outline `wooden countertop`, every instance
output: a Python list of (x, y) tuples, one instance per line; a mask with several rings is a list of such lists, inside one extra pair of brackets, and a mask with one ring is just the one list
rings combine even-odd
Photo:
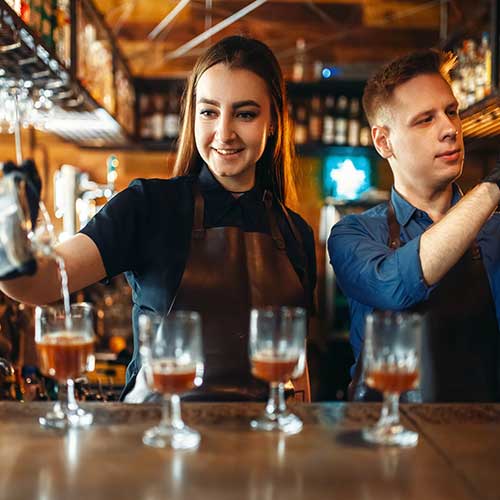
[(17, 403), (1, 402), (0, 407), (0, 498), (8, 500), (22, 499), (65, 500), (135, 499), (139, 500), (194, 499), (214, 500), (377, 499), (391, 500), (404, 499), (475, 499), (500, 498), (500, 405), (402, 405), (403, 424), (420, 431), (420, 443), (412, 450), (369, 446), (361, 440), (359, 430), (365, 425), (373, 424), (378, 418), (381, 405), (331, 403), (294, 406), (294, 410), (305, 422), (301, 434), (290, 436), (253, 431), (249, 427), (249, 420), (263, 410), (263, 404), (217, 404), (183, 403), (183, 416), (186, 422), (200, 431), (203, 440), (196, 451), (176, 451), (169, 449), (154, 449), (143, 445), (141, 439), (144, 430), (160, 421), (159, 405), (127, 405), (120, 403), (99, 403), (82, 405), (94, 412), (95, 424), (88, 430), (50, 431), (38, 427), (37, 417), (48, 411), (49, 403)]

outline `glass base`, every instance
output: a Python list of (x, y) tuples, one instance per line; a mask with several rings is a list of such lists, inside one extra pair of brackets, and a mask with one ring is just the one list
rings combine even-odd
[(396, 446), (405, 447), (415, 447), (418, 443), (418, 433), (404, 428), (401, 424), (396, 424), (394, 425), (377, 426), (363, 429), (362, 434), (364, 439), (368, 442), (375, 444)]
[(39, 417), (39, 422), (42, 427), (55, 429), (76, 428), (85, 428), (89, 426), (93, 423), (93, 414), (79, 407), (74, 408), (62, 407), (60, 403), (56, 403), (51, 411), (50, 411), (43, 417)]
[(263, 416), (250, 422), (250, 426), (254, 429), (268, 431), (279, 431), (288, 434), (295, 434), (300, 432), (303, 427), (303, 422), (295, 415), (291, 413), (279, 414), (273, 414), (265, 413)]
[(171, 447), (175, 449), (190, 449), (198, 447), (201, 439), (198, 432), (186, 426), (178, 428), (163, 426), (159, 425), (145, 431), (142, 439), (144, 444), (153, 447), (160, 448)]

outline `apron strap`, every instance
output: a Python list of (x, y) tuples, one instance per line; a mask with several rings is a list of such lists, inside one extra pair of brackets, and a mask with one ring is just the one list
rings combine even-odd
[(400, 233), (400, 227), (396, 217), (395, 212), (393, 205), (391, 201), (389, 201), (388, 204), (387, 220), (389, 228), (389, 235), (388, 246), (392, 249), (397, 249), (401, 246)]
[(198, 182), (196, 180), (193, 184), (194, 212), (193, 219), (192, 239), (205, 239), (205, 229), (203, 224), (204, 220), (204, 200), (201, 194)]
[(312, 294), (312, 290), (310, 289), (309, 272), (309, 266), (308, 261), (305, 250), (304, 242), (302, 236), (300, 232), (297, 228), (284, 204), (278, 201), (279, 204), (288, 224), (293, 235), (298, 244), (298, 251), (300, 258), (304, 264), (304, 271), (303, 276), (301, 280), (304, 288), (307, 294), (307, 299), (311, 312), (316, 310), (315, 298), (309, 299), (310, 295)]
[(282, 251), (286, 249), (286, 245), (278, 225), (274, 211), (272, 209), (273, 197), (270, 191), (264, 190), (263, 200), (266, 210), (270, 227), (271, 235), (277, 249), (282, 250)]

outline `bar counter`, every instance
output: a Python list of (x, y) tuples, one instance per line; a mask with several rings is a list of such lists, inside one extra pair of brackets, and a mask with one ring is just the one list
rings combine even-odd
[(81, 405), (94, 412), (95, 424), (87, 430), (50, 431), (40, 428), (36, 419), (46, 413), (50, 403), (17, 403), (1, 402), (0, 410), (0, 498), (11, 500), (135, 499), (139, 500), (192, 499), (270, 500), (281, 499), (385, 499), (475, 499), (500, 498), (500, 404), (438, 405), (401, 405), (402, 422), (420, 433), (419, 446), (410, 450), (365, 445), (360, 436), (360, 429), (375, 422), (379, 417), (380, 405), (331, 403), (294, 405), (293, 409), (304, 421), (304, 431), (293, 436), (254, 431), (249, 428), (249, 420), (263, 410), (263, 404), (183, 403), (183, 416), (186, 423), (199, 430), (202, 435), (200, 447), (194, 451), (149, 448), (140, 441), (144, 430), (160, 421), (159, 405), (128, 405), (120, 403), (89, 403)]

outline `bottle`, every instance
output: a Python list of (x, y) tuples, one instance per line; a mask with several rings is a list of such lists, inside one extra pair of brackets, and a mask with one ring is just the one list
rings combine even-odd
[(325, 104), (323, 121), (322, 134), (322, 142), (326, 145), (330, 145), (334, 143), (335, 135), (335, 100), (332, 95), (328, 95), (325, 99)]
[(476, 102), (476, 85), (475, 72), (476, 46), (475, 41), (471, 39), (464, 40), (465, 64), (464, 72), (465, 78), (466, 106), (468, 107), (472, 105)]
[(56, 21), (56, 26), (54, 31), (54, 35), (56, 54), (60, 61), (69, 69), (71, 62), (71, 31), (70, 4), (69, 0), (57, 0), (57, 6), (55, 15)]
[(350, 102), (349, 111), (348, 129), (347, 136), (347, 141), (348, 145), (354, 147), (359, 146), (360, 132), (360, 104), (358, 98), (352, 98)]
[(172, 140), (177, 138), (179, 134), (179, 111), (178, 107), (179, 101), (176, 89), (172, 89), (168, 94), (165, 101), (166, 105), (165, 107), (164, 130), (164, 136), (168, 139)]
[(312, 96), (311, 107), (309, 115), (309, 142), (319, 143), (322, 138), (322, 133), (323, 119), (321, 113), (321, 99), (319, 95)]
[(306, 41), (302, 38), (298, 38), (296, 41), (296, 47), (295, 58), (293, 68), (292, 80), (295, 82), (300, 82), (304, 80), (305, 76), (306, 54)]
[(19, 14), (21, 18), (25, 23), (29, 25), (30, 23), (30, 17), (31, 11), (30, 6), (27, 0), (21, 0), (20, 3), (20, 10)]
[(361, 146), (367, 147), (372, 145), (372, 142), (371, 129), (368, 123), (364, 121), (360, 129), (359, 140), (360, 147)]
[(451, 85), (453, 93), (457, 100), (459, 104), (459, 109), (461, 110), (467, 107), (466, 101), (465, 74), (465, 68), (466, 62), (465, 52), (463, 46), (457, 49), (457, 62), (456, 66), (452, 71), (452, 80)]
[(43, 0), (41, 7), (41, 18), (40, 35), (42, 40), (46, 46), (50, 49), (54, 49), (54, 39), (55, 17), (55, 12), (57, 4), (57, 0)]
[(141, 139), (147, 140), (152, 138), (151, 118), (153, 111), (151, 100), (149, 95), (145, 94), (141, 94), (139, 101), (139, 135)]
[(341, 94), (337, 100), (336, 116), (335, 123), (335, 136), (334, 143), (337, 145), (345, 145), (347, 142), (348, 118), (347, 116), (348, 106), (348, 98)]
[(489, 32), (483, 32), (481, 40), (480, 53), (481, 51), (482, 56), (484, 71), (484, 92), (485, 96), (491, 95), (492, 85), (492, 54), (490, 45), (489, 40)]
[(308, 129), (307, 114), (306, 105), (301, 104), (296, 107), (295, 132), (295, 142), (297, 145), (301, 145), (305, 144), (308, 140)]
[(154, 110), (150, 118), (151, 122), (151, 130), (152, 138), (158, 141), (164, 139), (164, 107), (165, 109), (164, 100), (164, 96), (161, 94), (156, 94), (152, 96)]
[(37, 35), (41, 35), (41, 24), (42, 0), (30, 0), (30, 15), (29, 26), (34, 30)]

